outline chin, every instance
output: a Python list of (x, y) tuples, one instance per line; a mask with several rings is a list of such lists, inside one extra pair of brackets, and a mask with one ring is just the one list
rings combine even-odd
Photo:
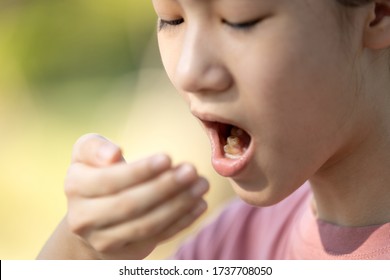
[(231, 179), (230, 181), (235, 192), (244, 202), (250, 205), (258, 207), (266, 207), (274, 205), (285, 199), (287, 197), (294, 191), (288, 186), (277, 186), (274, 184), (262, 184), (258, 183), (256, 184), (252, 184), (244, 182), (237, 180)]
[(258, 207), (265, 207), (273, 205), (283, 200), (286, 196), (281, 195), (279, 192), (275, 191), (274, 187), (269, 185), (261, 186), (257, 185), (257, 186), (245, 184), (244, 183), (231, 180), (232, 185), (235, 192), (244, 202), (250, 205)]

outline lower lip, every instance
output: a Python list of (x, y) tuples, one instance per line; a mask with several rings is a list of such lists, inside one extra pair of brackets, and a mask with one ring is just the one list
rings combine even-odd
[(243, 171), (250, 161), (252, 157), (254, 148), (253, 147), (253, 138), (244, 154), (240, 158), (234, 159), (226, 158), (222, 152), (221, 146), (218, 135), (216, 131), (211, 131), (210, 136), (212, 148), (212, 164), (217, 173), (225, 177), (232, 177), (230, 178), (236, 177)]

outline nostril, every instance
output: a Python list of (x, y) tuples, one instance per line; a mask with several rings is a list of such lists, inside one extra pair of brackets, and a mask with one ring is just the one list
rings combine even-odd
[(232, 85), (233, 79), (231, 74), (217, 50), (213, 47), (207, 46), (210, 44), (202, 44), (198, 43), (195, 45), (183, 46), (186, 48), (182, 50), (180, 58), (176, 66), (176, 79), (175, 83), (179, 86), (182, 91), (193, 93), (203, 93), (222, 92), (227, 90)]
[(228, 90), (231, 86), (233, 80), (230, 75), (229, 72), (224, 69), (217, 69), (215, 66), (211, 69), (207, 69), (202, 72), (200, 70), (192, 69), (187, 73), (179, 75), (180, 79), (179, 83), (183, 91), (194, 93), (213, 93), (224, 92)]

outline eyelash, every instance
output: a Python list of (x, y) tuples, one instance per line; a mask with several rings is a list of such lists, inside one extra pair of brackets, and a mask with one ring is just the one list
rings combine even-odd
[[(257, 19), (245, 22), (237, 23), (230, 22), (226, 20), (222, 20), (222, 23), (234, 29), (243, 30), (248, 30), (255, 26), (255, 25), (261, 21), (261, 19)], [(181, 19), (167, 20), (159, 19), (159, 31), (164, 29), (165, 28), (170, 27), (174, 27), (184, 23), (184, 19), (180, 18)]]
[(170, 20), (166, 20), (160, 19), (159, 22), (159, 31), (163, 29), (168, 27), (172, 27), (177, 26), (183, 23), (184, 21), (185, 20), (181, 18), (179, 19)]
[(248, 30), (252, 28), (258, 23), (262, 20), (260, 19), (254, 19), (256, 20), (251, 20), (249, 21), (236, 23), (230, 22), (226, 20), (221, 21), (228, 26), (234, 29), (243, 30)]

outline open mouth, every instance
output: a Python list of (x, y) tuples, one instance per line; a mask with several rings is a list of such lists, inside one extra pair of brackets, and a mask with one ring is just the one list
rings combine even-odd
[(193, 113), (201, 122), (205, 128), (211, 142), (212, 156), (212, 163), (213, 167), (221, 176), (233, 178), (237, 178), (242, 175), (245, 176), (242, 172), (246, 169), (246, 167), (252, 160), (255, 150), (254, 139), (246, 129), (239, 126), (239, 124), (233, 122), (214, 115), (206, 114), (207, 113), (201, 114), (194, 112)]
[(229, 124), (222, 123), (216, 122), (204, 122), (207, 128), (211, 130), (211, 137), (214, 149), (217, 149), (217, 154), (224, 157), (228, 159), (236, 160), (241, 158), (245, 153), (250, 145), (251, 139), (250, 135), (243, 129), (233, 125)]

